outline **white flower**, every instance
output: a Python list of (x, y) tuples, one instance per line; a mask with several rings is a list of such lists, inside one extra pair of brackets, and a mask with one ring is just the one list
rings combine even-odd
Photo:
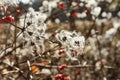
[(120, 10), (117, 14), (120, 18)]
[(81, 7), (85, 5), (82, 3), (79, 4)]
[(57, 6), (57, 2), (55, 1), (51, 1), (50, 3), (49, 1), (49, 6), (52, 8), (56, 8)]
[(89, 7), (92, 6), (97, 6), (97, 1), (95, 0), (86, 0), (87, 5), (89, 5)]
[(120, 41), (118, 41), (116, 45), (116, 47), (120, 47)]
[(59, 31), (61, 32), (56, 34), (56, 39), (60, 42), (61, 42), (62, 45), (67, 46), (65, 45), (69, 44), (70, 37), (68, 36), (72, 35), (70, 32), (63, 30), (61, 31)]
[(71, 49), (82, 48), (83, 49), (84, 48), (85, 38), (82, 36), (81, 36), (75, 32), (70, 32), (63, 30), (61, 31), (59, 31), (61, 32), (56, 34), (56, 39), (61, 42), (61, 43), (63, 46), (67, 46)]
[(72, 6), (76, 6), (77, 4), (77, 3), (73, 1), (72, 4)]
[(115, 19), (113, 21), (113, 27), (116, 29), (118, 29), (120, 26), (119, 20)]
[(34, 14), (34, 10), (31, 6), (28, 10), (30, 11), (28, 12), (33, 12)]
[(42, 22), (46, 20), (47, 16), (46, 14), (40, 13), (39, 12), (38, 18), (39, 16), (39, 21), (43, 21)]
[(43, 7), (44, 6), (48, 6), (49, 2), (46, 0), (42, 2)]
[(68, 11), (68, 13), (66, 13), (66, 16), (69, 17), (71, 15)]
[(101, 7), (96, 7), (92, 10), (91, 14), (92, 14), (97, 17), (100, 13), (101, 11)]
[(106, 17), (107, 15), (106, 11), (105, 13), (104, 11), (102, 14), (102, 17)]
[(112, 13), (110, 11), (107, 15), (107, 19), (110, 19), (112, 17)]
[(60, 23), (60, 19), (56, 18), (55, 21), (58, 25)]
[(70, 46), (73, 48), (71, 49), (76, 49), (80, 48), (83, 49), (85, 44), (85, 38), (82, 36), (75, 36), (77, 37), (73, 37), (70, 43)]
[(46, 24), (43, 22), (45, 21), (47, 17), (46, 14), (40, 12), (34, 11), (34, 9), (33, 8), (29, 8), (29, 12), (26, 14), (24, 14), (24, 17), (26, 15), (25, 26), (24, 23), (24, 19), (21, 19), (20, 22), (20, 26), (25, 27), (26, 27), (24, 33), (23, 31), (23, 36), (24, 40), (28, 41), (29, 43), (28, 42), (29, 46), (32, 41), (35, 45), (38, 51), (40, 50), (40, 47), (44, 53), (45, 50), (44, 45), (45, 36), (44, 38), (45, 32), (47, 28)]
[(72, 57), (72, 53), (71, 50), (75, 50), (79, 52), (82, 52), (84, 48), (85, 44), (85, 38), (84, 37), (79, 35), (79, 34), (75, 32), (71, 32), (64, 30), (60, 31), (60, 32), (56, 34), (56, 38), (63, 46), (66, 50), (66, 53), (70, 59), (75, 60), (75, 57)]
[(50, 75), (51, 73), (49, 69), (42, 69), (41, 73)]
[(108, 30), (107, 29), (105, 36), (105, 38), (110, 39), (111, 38), (112, 40), (112, 37), (116, 34), (117, 30), (118, 29), (112, 28)]
[(84, 13), (78, 13), (77, 17), (80, 18), (85, 18), (87, 16), (86, 13), (82, 12)]

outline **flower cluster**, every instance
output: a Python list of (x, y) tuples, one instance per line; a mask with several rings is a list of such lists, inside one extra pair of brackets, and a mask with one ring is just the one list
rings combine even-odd
[(85, 39), (83, 35), (82, 37), (79, 33), (75, 32), (70, 32), (65, 30), (61, 30), (60, 32), (56, 34), (56, 38), (64, 47), (64, 49), (65, 47), (67, 51), (67, 55), (72, 59), (72, 52), (75, 51), (80, 54), (80, 53), (84, 53), (82, 52), (85, 46)]
[(47, 27), (45, 23), (44, 22), (47, 17), (46, 15), (39, 12), (34, 11), (34, 9), (33, 8), (29, 8), (29, 12), (27, 14), (23, 15), (27, 17), (24, 19), (20, 19), (20, 26), (25, 29), (23, 33), (23, 36), (25, 40), (29, 42), (30, 45), (31, 43), (31, 42), (35, 44), (37, 48), (37, 50), (41, 50), (39, 48), (40, 46), (43, 52), (44, 50), (44, 44), (43, 46), (44, 42), (45, 36), (44, 38), (45, 31)]

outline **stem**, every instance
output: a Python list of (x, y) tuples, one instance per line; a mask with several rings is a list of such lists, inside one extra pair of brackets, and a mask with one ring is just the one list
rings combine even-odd
[[(92, 65), (68, 65), (67, 68), (91, 68), (95, 66)], [(52, 65), (53, 66), (49, 65), (43, 65), (39, 63), (35, 63), (31, 64), (34, 65), (45, 68), (51, 69), (52, 68), (56, 68), (56, 70), (59, 66), (54, 65), (56, 66)], [(109, 69), (113, 69), (115, 67), (108, 66), (104, 66), (104, 68)]]

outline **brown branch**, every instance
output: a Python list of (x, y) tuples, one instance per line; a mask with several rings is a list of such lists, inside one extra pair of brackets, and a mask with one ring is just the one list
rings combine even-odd
[[(67, 68), (93, 68), (95, 66), (91, 65), (68, 65)], [(39, 67), (51, 69), (49, 68), (58, 68), (60, 66), (52, 65), (53, 66), (49, 65), (43, 65), (39, 63), (34, 63), (31, 65), (35, 65)], [(109, 69), (114, 69), (114, 67), (108, 66), (104, 66), (104, 68)]]

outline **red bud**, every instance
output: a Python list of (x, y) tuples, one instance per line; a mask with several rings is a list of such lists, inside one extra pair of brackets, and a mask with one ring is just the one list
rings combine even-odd
[(55, 77), (57, 79), (63, 79), (64, 77), (64, 75), (62, 74), (56, 74)]
[(65, 7), (64, 3), (62, 2), (60, 2), (58, 6), (60, 9), (64, 9)]
[(63, 64), (58, 67), (61, 71), (62, 70), (68, 66), (65, 64)]

